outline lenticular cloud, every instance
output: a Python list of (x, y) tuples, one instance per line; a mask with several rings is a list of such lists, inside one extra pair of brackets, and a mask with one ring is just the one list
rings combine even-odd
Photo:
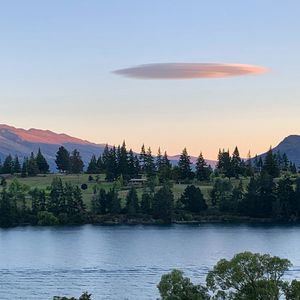
[(154, 64), (149, 64), (141, 65), (133, 67), (114, 71), (115, 74), (121, 75), (132, 78), (141, 79), (186, 79), (209, 78), (219, 78), (236, 76), (249, 75), (253, 75), (262, 74), (268, 71), (266, 68), (258, 66), (243, 64), (232, 64), (210, 63), (158, 63)]

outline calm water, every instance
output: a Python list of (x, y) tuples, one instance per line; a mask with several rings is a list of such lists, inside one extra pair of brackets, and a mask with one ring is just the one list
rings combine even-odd
[(80, 227), (61, 227), (57, 228), (39, 227), (25, 227), (10, 229), (0, 229), (0, 300), (28, 299), (51, 300), (54, 295), (69, 295), (78, 296), (83, 291), (88, 290), (94, 295), (94, 299), (155, 299), (158, 295), (156, 287), (161, 275), (174, 268), (181, 269), (196, 282), (203, 281), (208, 270), (212, 266), (222, 257), (229, 258), (235, 253), (247, 250), (262, 252), (289, 258), (294, 266), (289, 276), (300, 278), (300, 226), (282, 226), (208, 225), (193, 226), (177, 225), (164, 227), (154, 226), (112, 226), (104, 227), (87, 225)]

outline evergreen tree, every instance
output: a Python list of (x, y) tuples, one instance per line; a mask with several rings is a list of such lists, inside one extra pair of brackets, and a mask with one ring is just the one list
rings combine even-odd
[(207, 209), (207, 205), (201, 191), (197, 186), (197, 188), (193, 185), (191, 185), (186, 187), (186, 188), (181, 196), (180, 200), (185, 210), (195, 213), (198, 213), (202, 211)]
[(155, 163), (156, 167), (156, 171), (159, 172), (161, 168), (162, 164), (162, 156), (160, 147), (158, 148), (158, 152), (157, 154)]
[(98, 171), (98, 167), (97, 160), (95, 155), (92, 155), (92, 157), (88, 165), (86, 173), (89, 174), (95, 174), (99, 173)]
[(137, 178), (139, 174), (140, 169), (139, 166), (139, 159), (134, 154), (132, 150), (132, 149), (129, 150), (128, 161), (128, 174), (130, 178)]
[(197, 180), (202, 181), (208, 181), (210, 177), (211, 171), (204, 159), (201, 151), (200, 154), (197, 159), (196, 164), (196, 176)]
[(13, 162), (13, 173), (14, 173), (16, 174), (21, 173), (21, 166), (17, 155), (16, 155)]
[(144, 191), (142, 195), (141, 204), (141, 212), (144, 214), (151, 214), (152, 210), (152, 195)]
[(103, 168), (105, 172), (107, 168), (107, 164), (110, 156), (110, 150), (108, 146), (108, 144), (106, 144), (104, 149), (103, 151), (102, 158)]
[(36, 159), (34, 156), (33, 152), (32, 152), (29, 159), (28, 158), (27, 166), (27, 170), (28, 176), (36, 176), (39, 172), (39, 170)]
[(97, 171), (99, 174), (103, 172), (104, 172), (105, 168), (102, 157), (100, 154), (97, 160)]
[(167, 152), (165, 151), (163, 156), (162, 157), (160, 167), (158, 170), (158, 177), (160, 182), (163, 183), (164, 183), (171, 179), (172, 171), (172, 166), (169, 159), (168, 158)]
[(190, 158), (187, 152), (187, 150), (188, 149), (184, 148), (180, 156), (178, 164), (179, 170), (179, 178), (180, 180), (184, 180), (191, 179), (192, 177), (191, 163)]
[(36, 158), (36, 163), (38, 167), (39, 173), (44, 174), (48, 173), (49, 171), (49, 164), (48, 164), (46, 159), (45, 158), (42, 154), (40, 148), (39, 148)]
[(107, 194), (107, 205), (108, 211), (109, 213), (114, 215), (115, 214), (119, 214), (121, 210), (121, 201), (116, 190), (115, 189), (111, 189)]
[(232, 177), (232, 169), (231, 158), (229, 152), (229, 150), (225, 151), (223, 148), (222, 152), (220, 149), (218, 155), (217, 169), (223, 174), (227, 177)]
[(297, 213), (297, 205), (296, 194), (293, 188), (293, 184), (289, 177), (284, 177), (278, 181), (278, 186), (277, 184), (276, 192), (277, 200), (279, 204), (280, 213), (279, 218), (288, 221), (293, 216), (295, 217)]
[(84, 163), (83, 162), (79, 152), (77, 149), (74, 149), (71, 154), (69, 158), (70, 165), (70, 169), (71, 173), (75, 174), (79, 174), (79, 173), (83, 172)]
[[(250, 176), (250, 177), (254, 175), (254, 171), (251, 155), (250, 151), (249, 150), (247, 157), (247, 159), (245, 165), (245, 170), (244, 175), (246, 176)], [(256, 157), (257, 159), (257, 156)]]
[(140, 209), (139, 202), (136, 190), (133, 186), (129, 191), (126, 197), (126, 209), (127, 213), (129, 216), (133, 216), (137, 214), (138, 213)]
[(2, 168), (2, 173), (5, 174), (13, 174), (13, 159), (11, 155), (10, 154), (5, 158)]
[(239, 154), (239, 150), (238, 150), (237, 146), (236, 146), (233, 152), (231, 159), (231, 167), (232, 175), (238, 178), (241, 173), (241, 169), (242, 161)]
[(154, 159), (152, 155), (151, 148), (149, 147), (146, 153), (144, 165), (144, 169), (146, 174), (148, 178), (153, 177), (155, 174), (155, 166)]
[(27, 167), (28, 165), (28, 159), (26, 158), (24, 158), (21, 171), (21, 177), (23, 177), (23, 178), (27, 177), (28, 173)]
[(70, 155), (66, 148), (65, 149), (62, 145), (58, 150), (56, 154), (56, 158), (55, 163), (56, 161), (57, 169), (61, 172), (69, 172), (70, 170)]
[(152, 212), (154, 218), (163, 220), (163, 221), (167, 223), (171, 222), (173, 212), (174, 202), (174, 196), (172, 190), (166, 185), (161, 188), (154, 194)]
[(106, 174), (106, 180), (109, 181), (113, 181), (117, 179), (117, 164), (116, 149), (114, 145), (109, 151), (109, 153), (105, 160), (106, 160), (106, 170), (105, 168)]
[(139, 156), (139, 160), (141, 168), (141, 171), (144, 172), (145, 172), (146, 158), (146, 153), (144, 143), (141, 148), (140, 154)]
[(125, 178), (128, 179), (128, 153), (127, 153), (125, 141), (123, 141), (123, 143), (121, 147), (117, 149), (119, 149), (117, 162), (118, 164), (118, 175), (120, 175), (122, 174), (124, 179)]
[(231, 182), (228, 178), (223, 179), (221, 178), (216, 178), (212, 189), (210, 193), (211, 197), (212, 205), (214, 206), (218, 205), (221, 211), (230, 211), (231, 206), (232, 208), (232, 202), (231, 204), (232, 198), (232, 190), (233, 188)]
[(16, 212), (14, 207), (11, 202), (10, 197), (6, 189), (6, 187), (4, 187), (1, 192), (0, 195), (0, 227), (8, 227), (13, 225), (15, 221)]
[(279, 176), (280, 171), (278, 165), (277, 161), (274, 155), (273, 154), (272, 148), (270, 148), (265, 157), (263, 166), (262, 170), (274, 178)]
[(55, 177), (52, 181), (50, 188), (49, 200), (47, 203), (47, 210), (57, 216), (61, 213), (65, 213), (66, 211), (66, 205), (63, 184), (61, 178)]

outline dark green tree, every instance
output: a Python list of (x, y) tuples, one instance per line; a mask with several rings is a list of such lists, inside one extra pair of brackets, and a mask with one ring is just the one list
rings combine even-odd
[(111, 189), (107, 194), (107, 205), (108, 213), (115, 215), (115, 214), (119, 214), (121, 211), (121, 201), (116, 190), (115, 189)]
[(153, 199), (152, 195), (144, 191), (142, 195), (141, 202), (141, 212), (144, 214), (151, 214), (152, 210), (152, 203)]
[(137, 193), (135, 188), (133, 187), (132, 186), (128, 193), (126, 197), (126, 211), (129, 216), (135, 216), (138, 212), (139, 214), (140, 208), (139, 201)]
[(151, 148), (149, 147), (146, 153), (145, 160), (144, 169), (146, 174), (148, 178), (153, 177), (155, 174), (155, 164), (154, 159), (152, 155)]
[(202, 211), (207, 209), (207, 205), (204, 198), (200, 188), (193, 186), (195, 185), (189, 185), (191, 186), (187, 186), (182, 195), (180, 199), (181, 203), (183, 204), (183, 208), (188, 211), (195, 213), (198, 213)]
[(274, 178), (279, 176), (280, 172), (280, 170), (275, 156), (273, 153), (272, 148), (270, 148), (268, 152), (266, 154), (263, 165), (262, 170), (263, 171), (268, 174)]
[(41, 152), (40, 147), (39, 149), (36, 157), (36, 161), (39, 171), (39, 173), (44, 174), (48, 173), (49, 171), (49, 165), (47, 161)]
[(74, 149), (71, 154), (69, 158), (70, 166), (70, 172), (74, 174), (79, 174), (83, 172), (84, 163), (83, 162), (80, 154), (78, 150), (76, 149)]
[(187, 150), (188, 149), (184, 148), (180, 156), (178, 163), (180, 180), (185, 180), (192, 179), (193, 175), (191, 168), (191, 163), (190, 158), (187, 152)]
[(17, 155), (16, 154), (13, 162), (13, 173), (16, 174), (21, 173), (21, 166)]
[(98, 167), (97, 160), (95, 155), (92, 155), (91, 159), (88, 165), (86, 173), (89, 174), (98, 174), (99, 172)]
[(202, 181), (208, 181), (210, 178), (211, 173), (211, 169), (208, 166), (203, 156), (201, 151), (200, 154), (197, 159), (196, 164), (196, 176), (197, 180)]
[(32, 152), (28, 160), (27, 165), (27, 170), (28, 176), (36, 176), (39, 172), (39, 170), (36, 159), (33, 153), (34, 152)]
[(232, 154), (231, 161), (231, 167), (232, 175), (237, 178), (239, 177), (239, 176), (242, 172), (242, 161), (240, 157), (239, 151), (237, 146), (236, 146)]
[(21, 177), (25, 178), (26, 177), (28, 176), (28, 167), (27, 169), (28, 163), (28, 159), (26, 158), (24, 158), (21, 171)]
[(2, 168), (2, 173), (5, 174), (13, 174), (14, 168), (13, 163), (13, 159), (11, 155), (10, 154), (5, 158)]
[(174, 205), (174, 196), (172, 190), (166, 185), (165, 185), (161, 188), (154, 194), (153, 201), (152, 213), (154, 218), (163, 220), (166, 223), (170, 223), (172, 218), (173, 211)]
[(60, 146), (56, 154), (56, 160), (55, 160), (57, 167), (58, 171), (63, 172), (69, 172), (70, 170), (70, 155), (66, 148), (62, 146)]

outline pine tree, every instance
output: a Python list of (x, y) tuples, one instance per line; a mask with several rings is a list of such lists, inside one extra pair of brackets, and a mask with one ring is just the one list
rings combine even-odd
[(13, 173), (14, 173), (16, 174), (21, 173), (21, 166), (17, 155), (16, 155), (13, 162)]
[(208, 181), (209, 179), (210, 174), (210, 170), (208, 167), (207, 163), (206, 163), (204, 158), (203, 157), (202, 153), (201, 151), (197, 159), (196, 164), (196, 176), (197, 180), (202, 181)]
[(192, 177), (191, 163), (190, 158), (187, 152), (187, 150), (188, 149), (184, 148), (180, 156), (178, 164), (179, 170), (179, 175), (181, 180), (191, 179)]
[(273, 154), (273, 153), (271, 146), (265, 157), (263, 167), (263, 171), (268, 174), (274, 178), (279, 176), (280, 171), (278, 165), (278, 164)]
[(48, 164), (46, 159), (45, 158), (42, 154), (40, 148), (39, 149), (36, 157), (36, 161), (39, 171), (39, 173), (44, 174), (48, 173), (49, 171), (49, 164)]
[(70, 155), (66, 148), (62, 146), (60, 146), (56, 154), (56, 158), (55, 163), (56, 161), (57, 169), (61, 172), (69, 172), (70, 170)]
[(95, 155), (92, 155), (91, 159), (88, 165), (86, 173), (89, 174), (96, 174), (98, 173), (98, 169), (97, 160)]
[(123, 143), (121, 147), (118, 147), (117, 163), (118, 165), (118, 175), (123, 175), (123, 177), (127, 179), (128, 177), (128, 153), (127, 153), (125, 141), (123, 141)]
[(110, 158), (110, 150), (108, 146), (108, 144), (106, 144), (102, 154), (102, 160), (104, 171), (106, 171), (109, 158)]
[(61, 213), (65, 213), (66, 211), (66, 204), (64, 190), (63, 184), (61, 178), (55, 177), (52, 181), (50, 188), (49, 200), (47, 203), (47, 210), (57, 216)]
[(137, 178), (139, 174), (139, 161), (137, 157), (134, 154), (132, 150), (132, 149), (129, 150), (128, 161), (128, 173), (130, 178)]
[(28, 163), (28, 158), (25, 158), (24, 156), (24, 158), (21, 171), (21, 177), (25, 178), (26, 177), (28, 176), (28, 167), (27, 169)]
[(162, 156), (160, 147), (158, 148), (158, 152), (157, 154), (155, 163), (156, 167), (156, 171), (159, 173), (161, 169), (162, 163)]
[(174, 206), (174, 196), (172, 191), (169, 187), (165, 185), (156, 192), (154, 196), (153, 201), (152, 213), (154, 218), (163, 220), (166, 223), (170, 223), (172, 219), (173, 210)]
[(127, 213), (129, 216), (133, 216), (137, 214), (138, 213), (140, 209), (139, 205), (139, 201), (136, 190), (133, 186), (129, 191), (126, 197), (126, 209)]
[(2, 168), (2, 173), (5, 174), (13, 174), (13, 159), (11, 155), (10, 154), (5, 158)]
[(34, 156), (33, 152), (32, 152), (29, 159), (28, 158), (27, 169), (28, 176), (36, 176), (39, 172), (39, 170), (36, 159)]
[(207, 205), (205, 201), (204, 197), (201, 191), (197, 186), (197, 188), (193, 185), (191, 185), (186, 187), (186, 188), (181, 196), (180, 200), (183, 205), (185, 210), (195, 213), (199, 213), (200, 212), (207, 209)]
[(171, 179), (172, 167), (172, 166), (169, 159), (168, 158), (167, 152), (165, 151), (163, 156), (161, 160), (161, 163), (160, 168), (158, 171), (158, 177), (160, 182), (163, 183), (164, 183), (170, 180)]
[(71, 154), (69, 158), (70, 165), (70, 169), (71, 173), (76, 174), (78, 174), (82, 172), (83, 170), (84, 164), (80, 155), (79, 151), (76, 149), (74, 149)]
[[(247, 155), (247, 159), (245, 165), (245, 170), (244, 172), (245, 176), (253, 176), (254, 174), (254, 172), (252, 160), (250, 150), (249, 150)], [(257, 156), (256, 157), (257, 159)]]
[(146, 157), (146, 153), (144, 143), (141, 148), (141, 153), (140, 151), (139, 159), (142, 173), (143, 172), (145, 172)]
[(97, 171), (99, 174), (105, 171), (105, 168), (102, 157), (100, 154), (97, 160)]
[(154, 176), (155, 174), (155, 166), (154, 159), (152, 155), (151, 148), (149, 147), (146, 153), (144, 168), (146, 174), (148, 178)]
[(116, 190), (115, 189), (111, 189), (107, 194), (107, 204), (108, 212), (111, 214), (116, 215), (114, 214), (119, 214), (121, 210), (121, 201)]
[(236, 146), (232, 154), (231, 161), (231, 167), (232, 175), (238, 178), (241, 173), (241, 165), (242, 163), (239, 152), (238, 147)]
[(143, 195), (142, 193), (141, 206), (141, 212), (144, 214), (151, 214), (152, 210), (152, 195), (144, 191)]
[(105, 168), (106, 176), (106, 180), (109, 181), (113, 181), (117, 179), (117, 164), (116, 149), (114, 145), (109, 151), (109, 153), (105, 160), (106, 160), (106, 170)]
[(219, 151), (218, 158), (217, 169), (227, 177), (232, 177), (232, 169), (231, 158), (229, 152), (229, 150), (225, 151), (223, 148), (222, 152), (220, 149)]

